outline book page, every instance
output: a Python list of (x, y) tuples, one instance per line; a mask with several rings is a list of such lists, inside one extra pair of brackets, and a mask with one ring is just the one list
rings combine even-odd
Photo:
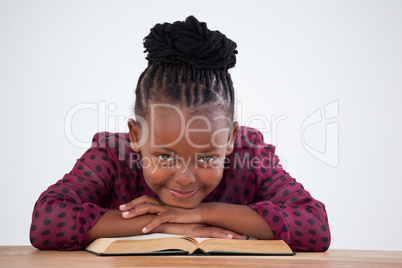
[(133, 236), (110, 238), (100, 238), (95, 240), (85, 248), (87, 250), (96, 253), (102, 253), (103, 255), (114, 254), (129, 254), (152, 253), (167, 251), (194, 252), (197, 248), (196, 241), (192, 238), (187, 236), (157, 233), (151, 234)]
[(150, 233), (152, 234), (137, 235), (133, 236), (117, 237), (112, 237), (109, 239), (124, 240), (133, 240), (150, 239), (156, 238), (175, 237), (188, 237), (184, 235), (179, 235), (160, 233)]
[(202, 249), (207, 252), (220, 252), (243, 253), (270, 254), (293, 254), (291, 248), (282, 240), (251, 240), (229, 239), (206, 239), (201, 245)]
[[(125, 240), (132, 240), (151, 239), (156, 238), (175, 237), (189, 237), (185, 235), (166, 234), (164, 233), (150, 233), (152, 234), (137, 235), (133, 236), (117, 237), (111, 237), (108, 239)], [(208, 238), (196, 237), (192, 237), (199, 243), (200, 243), (205, 240), (210, 239), (219, 239), (217, 238)], [(257, 239), (253, 238), (249, 237), (248, 240), (255, 240)]]
[[(197, 241), (199, 244), (205, 240), (212, 239), (221, 239), (219, 238), (208, 238), (194, 237)], [(250, 237), (246, 240), (256, 240), (258, 239)]]

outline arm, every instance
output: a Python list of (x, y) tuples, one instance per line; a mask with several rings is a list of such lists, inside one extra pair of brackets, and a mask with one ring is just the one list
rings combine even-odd
[[(210, 225), (217, 226), (242, 234), (259, 239), (281, 239), (288, 243), (295, 251), (326, 251), (330, 243), (330, 235), (329, 228), (325, 206), (320, 202), (312, 198), (308, 192), (304, 190), (302, 185), (298, 183), (286, 173), (279, 173), (283, 176), (273, 176), (266, 179), (255, 193), (259, 202), (252, 203), (246, 206), (241, 205), (213, 202), (200, 205), (205, 206), (203, 214), (203, 223)], [(275, 189), (275, 191), (268, 191), (269, 188)]]
[[(255, 178), (257, 178), (253, 194), (255, 202), (247, 205), (256, 211), (268, 223), (276, 239), (281, 239), (288, 243), (295, 251), (326, 251), (330, 244), (330, 233), (327, 215), (324, 204), (313, 198), (308, 191), (285, 171), (279, 163), (279, 159), (275, 153), (275, 146), (263, 144), (254, 149), (254, 157), (261, 159), (253, 170)], [(255, 140), (263, 141), (263, 136), (259, 132), (254, 135), (248, 135), (255, 145)]]
[[(63, 178), (43, 192), (37, 201), (33, 210), (30, 237), (31, 244), (35, 247), (41, 249), (80, 250), (97, 237), (124, 236), (143, 234), (141, 230), (155, 215), (145, 215), (132, 220), (123, 219), (117, 207), (125, 199), (114, 193), (119, 186), (115, 182), (120, 183), (125, 162), (119, 161), (118, 157), (126, 157), (124, 150), (129, 146), (121, 146), (127, 142), (124, 137), (109, 133), (99, 133), (94, 136), (91, 148), (87, 150), (77, 162), (70, 173), (66, 174)], [(211, 227), (200, 224), (165, 224), (153, 231), (175, 234), (192, 235), (194, 236), (228, 238), (228, 235), (239, 238), (244, 238), (230, 231), (215, 227)]]
[(208, 225), (221, 227), (251, 237), (259, 239), (274, 239), (274, 236), (269, 225), (267, 223), (259, 214), (248, 206), (224, 203), (215, 202), (203, 204), (206, 207), (203, 218), (204, 218), (203, 223)]
[[(121, 216), (121, 212), (117, 210), (110, 210), (105, 213), (95, 225), (94, 227), (89, 230), (88, 235), (92, 240), (102, 237), (118, 237), (123, 236), (142, 235), (142, 228), (148, 224), (155, 216), (151, 214), (142, 215), (133, 219), (126, 220)], [(163, 227), (162, 225), (152, 231), (154, 232), (160, 232)]]
[(107, 149), (105, 133), (99, 133), (94, 136), (92, 145), (76, 163), (70, 173), (66, 174), (63, 178), (43, 192), (36, 203), (33, 212), (30, 233), (30, 240), (32, 245), (40, 249), (79, 250), (91, 241), (87, 234), (90, 230), (108, 209), (111, 197), (111, 189), (110, 178), (117, 176), (117, 169)]
[[(282, 239), (290, 245), (295, 251), (326, 251), (330, 244), (330, 233), (327, 215), (324, 204), (313, 198), (308, 191), (285, 171), (279, 163), (279, 159), (275, 152), (275, 147), (264, 143), (262, 134), (258, 131), (252, 129), (242, 128), (242, 133), (238, 133), (236, 137), (239, 148), (231, 159), (235, 163), (246, 163), (239, 172), (233, 171), (231, 175), (235, 175), (238, 179), (243, 175), (243, 180), (227, 185), (227, 189), (236, 188), (236, 193), (247, 192), (247, 196), (239, 196), (232, 192), (225, 194), (223, 191), (221, 200), (229, 200), (233, 202), (238, 199), (259, 217), (254, 217), (241, 206), (226, 204), (212, 204), (211, 214), (207, 216), (207, 222), (249, 235), (249, 231), (257, 233), (256, 238), (263, 238), (272, 236), (276, 239)], [(263, 225), (260, 220), (265, 221), (265, 230)], [(250, 161), (241, 162), (246, 159), (250, 159)], [(251, 171), (246, 174), (246, 170)]]
[[(115, 210), (109, 210), (104, 214), (91, 230), (89, 230), (88, 235), (92, 240), (101, 237), (117, 237), (124, 236), (143, 235), (142, 228), (155, 218), (155, 215), (151, 214), (147, 214), (129, 219), (124, 219), (121, 214), (121, 211)], [(234, 232), (221, 228), (208, 226), (201, 224), (191, 224), (169, 223), (163, 223), (153, 229), (150, 233), (163, 233), (194, 236), (198, 237), (229, 238), (245, 239), (246, 238)]]
[[(274, 237), (269, 226), (263, 218), (252, 209), (244, 205), (240, 205), (221, 203), (201, 203), (198, 207), (191, 209), (173, 207), (165, 205), (161, 201), (149, 196), (142, 196), (120, 207), (123, 213), (119, 214), (128, 221), (153, 214), (155, 215), (145, 226), (147, 230), (142, 229), (143, 233), (153, 232), (162, 225), (168, 223), (175, 225), (194, 224), (207, 226), (210, 228), (217, 228), (232, 235), (232, 238), (243, 239), (249, 236), (261, 239), (273, 239)], [(208, 237), (208, 233), (207, 232), (199, 237)], [(199, 236), (196, 234), (189, 234), (187, 235)], [(186, 234), (183, 229), (182, 234)], [(225, 236), (221, 238), (229, 238)]]

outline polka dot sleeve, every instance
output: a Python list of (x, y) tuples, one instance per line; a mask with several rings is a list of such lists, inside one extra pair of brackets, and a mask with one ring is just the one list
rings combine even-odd
[[(276, 239), (281, 239), (288, 243), (294, 251), (326, 251), (330, 243), (330, 235), (327, 214), (324, 205), (312, 197), (308, 191), (285, 171), (279, 163), (279, 159), (275, 153), (275, 147), (271, 145), (261, 144), (254, 142), (258, 146), (254, 146), (254, 157), (260, 160), (255, 162), (254, 171), (255, 178), (257, 181), (254, 196), (255, 202), (249, 205), (265, 219), (270, 226)], [(263, 141), (263, 136), (259, 133), (254, 136), (256, 140)]]
[(32, 245), (40, 249), (80, 250), (92, 241), (86, 234), (97, 222), (106, 211), (107, 204), (110, 199), (110, 187), (108, 178), (112, 178), (116, 176), (116, 165), (108, 156), (108, 148), (102, 145), (101, 140), (104, 145), (105, 133), (99, 133), (94, 136), (91, 148), (86, 151), (80, 159), (78, 159), (71, 172), (67, 174), (55, 184), (49, 187), (46, 191), (42, 193), (35, 205), (32, 217), (32, 222), (30, 232), (30, 240)]

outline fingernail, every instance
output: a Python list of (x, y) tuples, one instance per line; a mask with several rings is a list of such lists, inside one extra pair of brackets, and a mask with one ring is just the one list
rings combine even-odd
[(126, 216), (130, 214), (128, 213), (130, 212), (126, 211), (121, 214), (124, 216)]
[(125, 204), (121, 204), (123, 205), (120, 205), (120, 209), (124, 209), (126, 205)]
[(145, 226), (142, 230), (143, 233), (146, 233), (147, 229)]
[(233, 238), (233, 235), (229, 234), (226, 235), (231, 239)]

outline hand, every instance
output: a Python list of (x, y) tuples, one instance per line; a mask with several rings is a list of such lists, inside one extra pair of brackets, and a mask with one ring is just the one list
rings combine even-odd
[(203, 224), (203, 218), (206, 213), (207, 208), (207, 204), (201, 204), (197, 207), (193, 209), (187, 209), (168, 206), (164, 204), (159, 200), (153, 197), (149, 196), (142, 196), (130, 202), (120, 206), (119, 210), (123, 211), (122, 216), (123, 218), (128, 219), (134, 218), (134, 217), (146, 214), (157, 214), (155, 218), (146, 226), (142, 230), (145, 234), (164, 223), (190, 223)]
[(247, 236), (236, 233), (222, 228), (209, 226), (201, 224), (183, 224), (169, 223), (165, 223), (158, 227), (158, 232), (166, 233), (171, 234), (184, 235), (196, 237), (212, 238), (231, 239), (242, 239), (244, 240), (248, 238)]

